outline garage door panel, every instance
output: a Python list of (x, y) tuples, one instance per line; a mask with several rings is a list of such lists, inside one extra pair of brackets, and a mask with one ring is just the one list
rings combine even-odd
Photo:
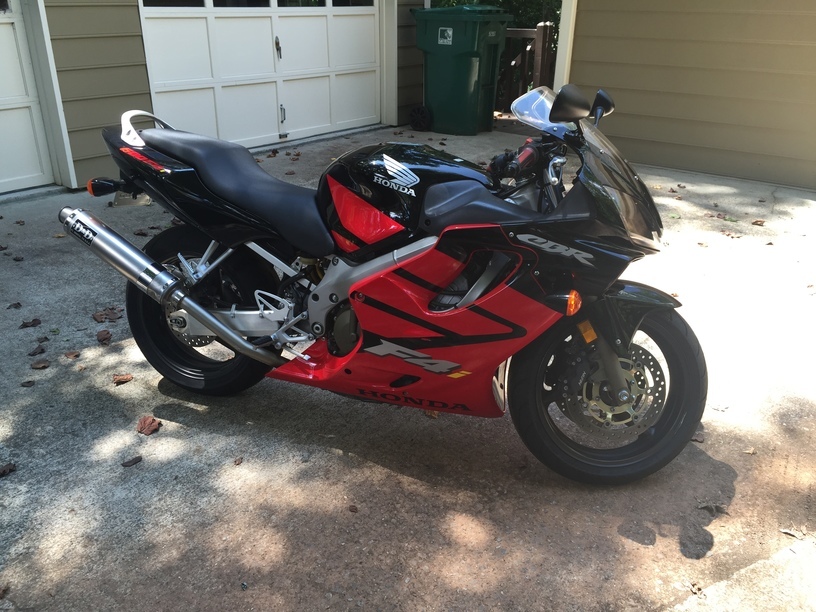
[(151, 18), (144, 21), (145, 50), (148, 61), (149, 77), (154, 84), (179, 83), (212, 78), (213, 74), (210, 58), (210, 40), (207, 20), (203, 18)]
[(218, 117), (219, 137), (250, 147), (269, 143), (278, 136), (278, 104), (277, 87), (275, 83), (256, 84), (225, 87), (221, 89), (218, 107)]
[(342, 68), (376, 63), (377, 51), (377, 26), (374, 15), (349, 15), (347, 16), (335, 16), (332, 22), (332, 38), (331, 59), (335, 68)]
[(376, 70), (362, 73), (340, 74), (335, 77), (331, 98), (332, 106), (332, 115), (335, 123), (346, 128), (354, 127), (372, 122), (378, 115), (378, 97), (371, 95), (371, 91), (376, 90), (377, 74)]
[(253, 147), (377, 123), (380, 115), (379, 48), (379, 21), (376, 5), (353, 7), (311, 6), (280, 6), (273, 0), (268, 7), (244, 6), (239, 2), (218, 6), (209, 0), (196, 7), (140, 6), (153, 105), (157, 114), (176, 127), (211, 135)]
[(0, 56), (4, 65), (2, 69), (2, 78), (0, 78), (0, 99), (19, 97), (27, 97), (28, 93), (20, 49), (15, 23), (0, 23)]
[(273, 74), (275, 70), (275, 52), (272, 33), (272, 20), (268, 17), (250, 17), (246, 18), (228, 17), (230, 18), (215, 18), (215, 31), (217, 47), (217, 58), (218, 74), (223, 78), (255, 77)]
[(198, 133), (214, 137), (218, 137), (214, 91), (210, 88), (156, 93), (154, 97), (154, 114), (163, 119), (177, 129)]
[(312, 70), (325, 69), (329, 67), (328, 35), (328, 21), (326, 16), (319, 15), (313, 16), (279, 17), (276, 32), (281, 44), (281, 57), (278, 62), (282, 72), (288, 73)]
[(0, 192), (18, 188), (17, 184), (31, 178), (40, 177), (48, 171), (41, 162), (41, 152), (38, 148), (36, 133), (37, 127), (33, 109), (28, 107), (14, 109), (0, 110), (0, 132), (3, 136), (3, 141), (7, 143), (14, 143), (14, 146), (0, 146)]
[(282, 126), (282, 131), (288, 132), (289, 137), (293, 138), (315, 133), (315, 130), (323, 129), (331, 125), (330, 91), (330, 77), (325, 77), (285, 80), (282, 86), (282, 101), (286, 110), (286, 119)]

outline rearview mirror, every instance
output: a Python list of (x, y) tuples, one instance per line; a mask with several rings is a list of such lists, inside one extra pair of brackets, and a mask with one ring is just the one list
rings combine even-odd
[(589, 116), (591, 108), (590, 104), (588, 100), (577, 86), (570, 84), (566, 84), (560, 89), (556, 96), (549, 114), (550, 122), (569, 123), (578, 121)]
[(615, 105), (610, 95), (602, 89), (599, 89), (592, 104), (592, 111), (595, 121), (596, 127), (599, 123), (601, 118), (610, 114), (614, 111)]

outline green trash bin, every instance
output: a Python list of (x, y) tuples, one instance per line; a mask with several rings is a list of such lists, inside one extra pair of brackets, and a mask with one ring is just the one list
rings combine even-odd
[(506, 24), (514, 18), (497, 7), (482, 5), (463, 5), (448, 8), (412, 9), (417, 22), (417, 45), (424, 53), (424, 99), (431, 116), (431, 128), (437, 132), (460, 135), (473, 135), (483, 131), (492, 131), (493, 115), (500, 59), (505, 43)]

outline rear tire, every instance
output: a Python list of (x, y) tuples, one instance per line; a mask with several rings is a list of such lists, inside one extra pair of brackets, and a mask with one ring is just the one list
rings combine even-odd
[[(137, 344), (149, 363), (169, 381), (180, 387), (200, 394), (220, 396), (233, 395), (251, 387), (262, 379), (271, 367), (225, 347), (212, 337), (181, 338), (170, 328), (163, 307), (129, 282), (126, 293), (126, 310), (131, 331)], [(192, 297), (205, 308), (238, 306), (253, 307), (255, 288), (274, 292), (278, 284), (277, 276), (262, 263), (240, 251), (232, 254), (191, 290)], [(188, 260), (200, 258), (210, 243), (210, 238), (189, 226), (174, 226), (154, 237), (142, 250), (155, 261), (171, 269), (178, 266), (178, 252)]]
[(632, 361), (649, 361), (639, 378), (647, 388), (651, 379), (651, 395), (641, 394), (644, 408), (640, 429), (632, 422), (606, 427), (587, 410), (582, 415), (576, 408), (564, 409), (569, 399), (563, 399), (563, 387), (554, 383), (553, 372), (570, 336), (577, 333), (570, 322), (558, 327), (512, 358), (509, 376), (509, 409), (515, 426), (526, 446), (543, 463), (563, 476), (578, 481), (597, 484), (622, 484), (642, 478), (662, 468), (680, 453), (694, 434), (703, 414), (707, 393), (707, 370), (702, 350), (694, 333), (680, 315), (673, 310), (653, 311), (644, 319), (632, 345)]

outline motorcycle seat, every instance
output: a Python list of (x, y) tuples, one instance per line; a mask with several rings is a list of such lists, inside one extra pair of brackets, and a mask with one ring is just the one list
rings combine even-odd
[(153, 128), (142, 130), (139, 135), (148, 146), (194, 168), (202, 183), (214, 194), (262, 221), (272, 225), (293, 246), (311, 255), (320, 257), (330, 255), (334, 249), (334, 243), (321, 217), (316, 200), (316, 190), (290, 184), (273, 177), (259, 167), (253, 155), (243, 146), (214, 138), (177, 130)]

